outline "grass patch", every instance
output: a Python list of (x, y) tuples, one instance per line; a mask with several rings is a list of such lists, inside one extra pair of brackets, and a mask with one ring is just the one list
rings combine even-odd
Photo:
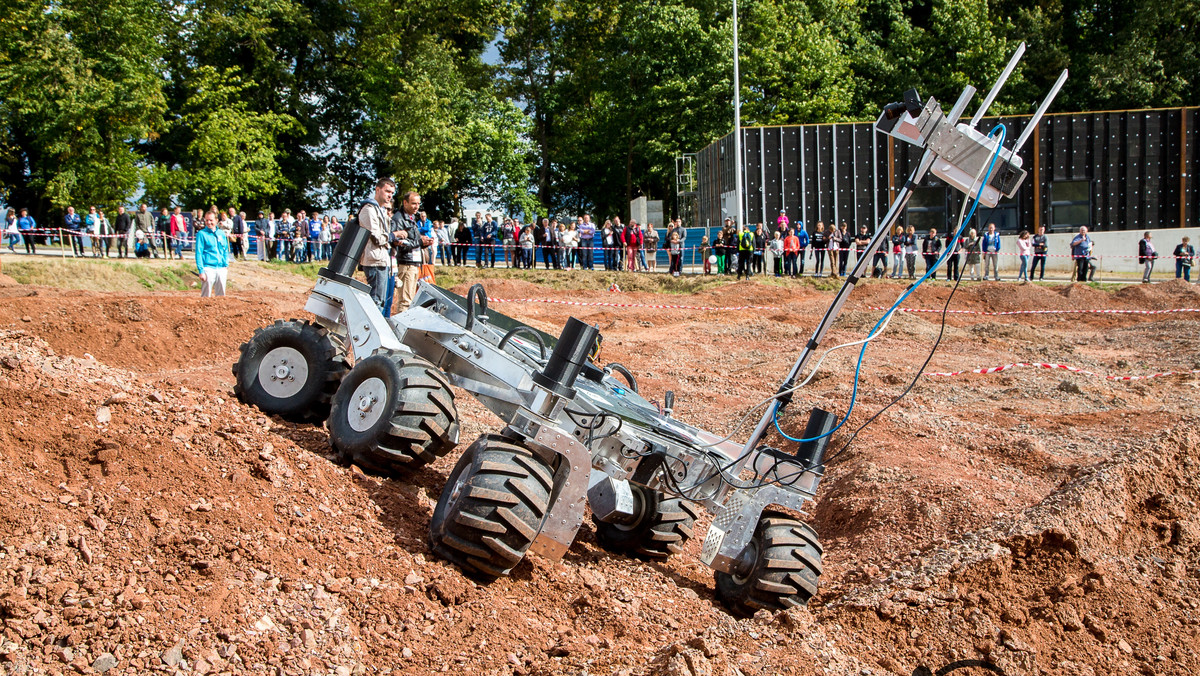
[(180, 262), (162, 265), (116, 262), (105, 260), (37, 258), (6, 263), (3, 268), (4, 272), (20, 283), (61, 288), (100, 291), (188, 290), (198, 281), (192, 265)]
[(319, 270), (328, 265), (328, 261), (304, 263), (293, 263), (277, 259), (270, 261), (257, 263), (268, 268), (286, 272), (310, 279), (315, 279)]
[(438, 285), (446, 288), (488, 280), (519, 280), (558, 290), (607, 290), (615, 282), (622, 291), (639, 291), (681, 295), (696, 293), (720, 287), (732, 283), (734, 279), (711, 276), (689, 275), (678, 277), (660, 273), (652, 274), (608, 271), (554, 270), (536, 269), (522, 270), (503, 268), (476, 268), (472, 266), (458, 267), (436, 267), (436, 280)]

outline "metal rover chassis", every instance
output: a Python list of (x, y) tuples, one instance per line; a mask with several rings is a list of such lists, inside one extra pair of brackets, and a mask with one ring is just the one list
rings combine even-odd
[[(549, 388), (535, 382), (534, 375), (542, 370), (540, 346), (525, 331), (536, 331), (549, 350), (557, 346), (557, 339), (528, 326), (500, 347), (506, 332), (525, 325), (501, 314), (486, 314), (486, 304), (480, 305), (422, 281), (412, 307), (386, 321), (368, 294), (357, 285), (320, 276), (305, 306), (324, 326), (340, 336), (359, 359), (385, 348), (411, 352), (437, 365), (454, 385), (472, 394), (506, 423), (503, 432), (549, 460), (561, 456), (550, 508), (531, 550), (554, 560), (563, 557), (581, 527), (588, 498), (598, 516), (616, 518), (632, 515), (633, 502), (630, 482), (698, 503), (715, 515), (704, 540), (701, 561), (718, 571), (733, 572), (739, 555), (746, 549), (764, 510), (775, 505), (803, 515), (806, 502), (813, 499), (821, 476), (821, 467), (807, 469), (798, 462), (753, 452), (744, 456), (740, 445), (673, 419), (609, 372), (590, 365), (564, 389), (575, 396), (564, 396), (563, 388)], [(734, 476), (761, 458), (791, 485), (736, 486), (724, 477)], [(609, 414), (602, 426), (591, 430), (578, 422), (592, 423), (601, 412)], [(595, 440), (590, 450), (584, 445), (590, 433)], [(717, 465), (728, 466), (724, 473), (714, 472)]]

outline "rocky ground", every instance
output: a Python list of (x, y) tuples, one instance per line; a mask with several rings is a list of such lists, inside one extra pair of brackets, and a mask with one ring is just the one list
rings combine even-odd
[[(808, 608), (738, 620), (714, 602), (712, 573), (697, 561), (701, 537), (688, 543), (686, 554), (658, 564), (616, 557), (598, 548), (588, 524), (563, 562), (531, 557), (508, 578), (481, 586), (429, 553), (425, 526), (456, 453), (404, 480), (377, 480), (329, 455), (325, 429), (272, 420), (232, 399), (230, 365), (253, 328), (303, 312), (304, 282), (202, 301), (193, 293), (105, 293), (0, 284), (0, 673), (218, 673), (781, 674), (910, 674), (964, 660), (986, 660), (1009, 674), (1191, 674), (1200, 671), (1200, 436), (1195, 405), (1200, 383), (1194, 374), (1126, 383), (1043, 369), (922, 380), (831, 463), (811, 519), (826, 549), (822, 590)], [(627, 363), (651, 398), (675, 389), (677, 417), (721, 433), (730, 431), (749, 403), (773, 392), (833, 294), (810, 284), (711, 284), (693, 295), (655, 293), (645, 280), (628, 278), (625, 293), (560, 290), (520, 279), (486, 280), (491, 297), (709, 306), (760, 305), (778, 309), (730, 312), (497, 302), (493, 308), (553, 332), (571, 315), (601, 325), (606, 360)], [(1159, 315), (951, 315), (930, 370), (949, 371), (1021, 361), (1060, 362), (1115, 376), (1200, 368), (1200, 312)], [(951, 307), (970, 310), (1199, 308), (1197, 287), (1175, 282), (1116, 290), (986, 284), (960, 288)], [(904, 314), (868, 353), (851, 425), (858, 426), (904, 389), (940, 331), (938, 315)], [(835, 353), (790, 410), (816, 405), (843, 413), (851, 391), (854, 354)], [(830, 341), (860, 339), (903, 287), (870, 282), (854, 296)], [(458, 397), (464, 446), (498, 422), (466, 395)], [(950, 287), (921, 288), (906, 305), (940, 309)]]

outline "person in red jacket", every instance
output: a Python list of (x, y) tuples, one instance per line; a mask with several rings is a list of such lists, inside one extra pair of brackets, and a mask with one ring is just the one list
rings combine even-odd
[(783, 248), (784, 276), (797, 277), (797, 260), (800, 250), (800, 242), (793, 229), (787, 228), (787, 235), (783, 240)]
[(635, 219), (631, 219), (624, 229), (623, 238), (623, 244), (625, 248), (626, 265), (628, 271), (637, 271), (638, 265), (637, 251), (643, 246), (643, 234), (638, 225)]
[(187, 224), (180, 207), (176, 206), (173, 213), (170, 218), (170, 234), (176, 257), (182, 260), (182, 252), (186, 242), (190, 239)]

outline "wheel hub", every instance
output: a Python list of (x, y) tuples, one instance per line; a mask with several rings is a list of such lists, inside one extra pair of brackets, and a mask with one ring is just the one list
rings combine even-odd
[(291, 347), (277, 347), (267, 353), (259, 364), (258, 377), (261, 386), (269, 395), (281, 399), (287, 399), (298, 395), (308, 381), (309, 369), (307, 361), (299, 351)]
[(730, 575), (739, 585), (743, 585), (747, 583), (757, 561), (759, 552), (759, 544), (755, 538), (748, 545), (734, 561)]
[(632, 492), (635, 504), (633, 514), (627, 517), (622, 517), (610, 522), (613, 527), (622, 531), (631, 531), (638, 527), (647, 516), (649, 509), (648, 501), (642, 488), (635, 486)]
[(377, 423), (385, 412), (387, 391), (386, 384), (379, 378), (373, 377), (365, 380), (356, 388), (349, 400), (348, 415), (348, 422), (352, 429), (359, 432), (367, 431)]

